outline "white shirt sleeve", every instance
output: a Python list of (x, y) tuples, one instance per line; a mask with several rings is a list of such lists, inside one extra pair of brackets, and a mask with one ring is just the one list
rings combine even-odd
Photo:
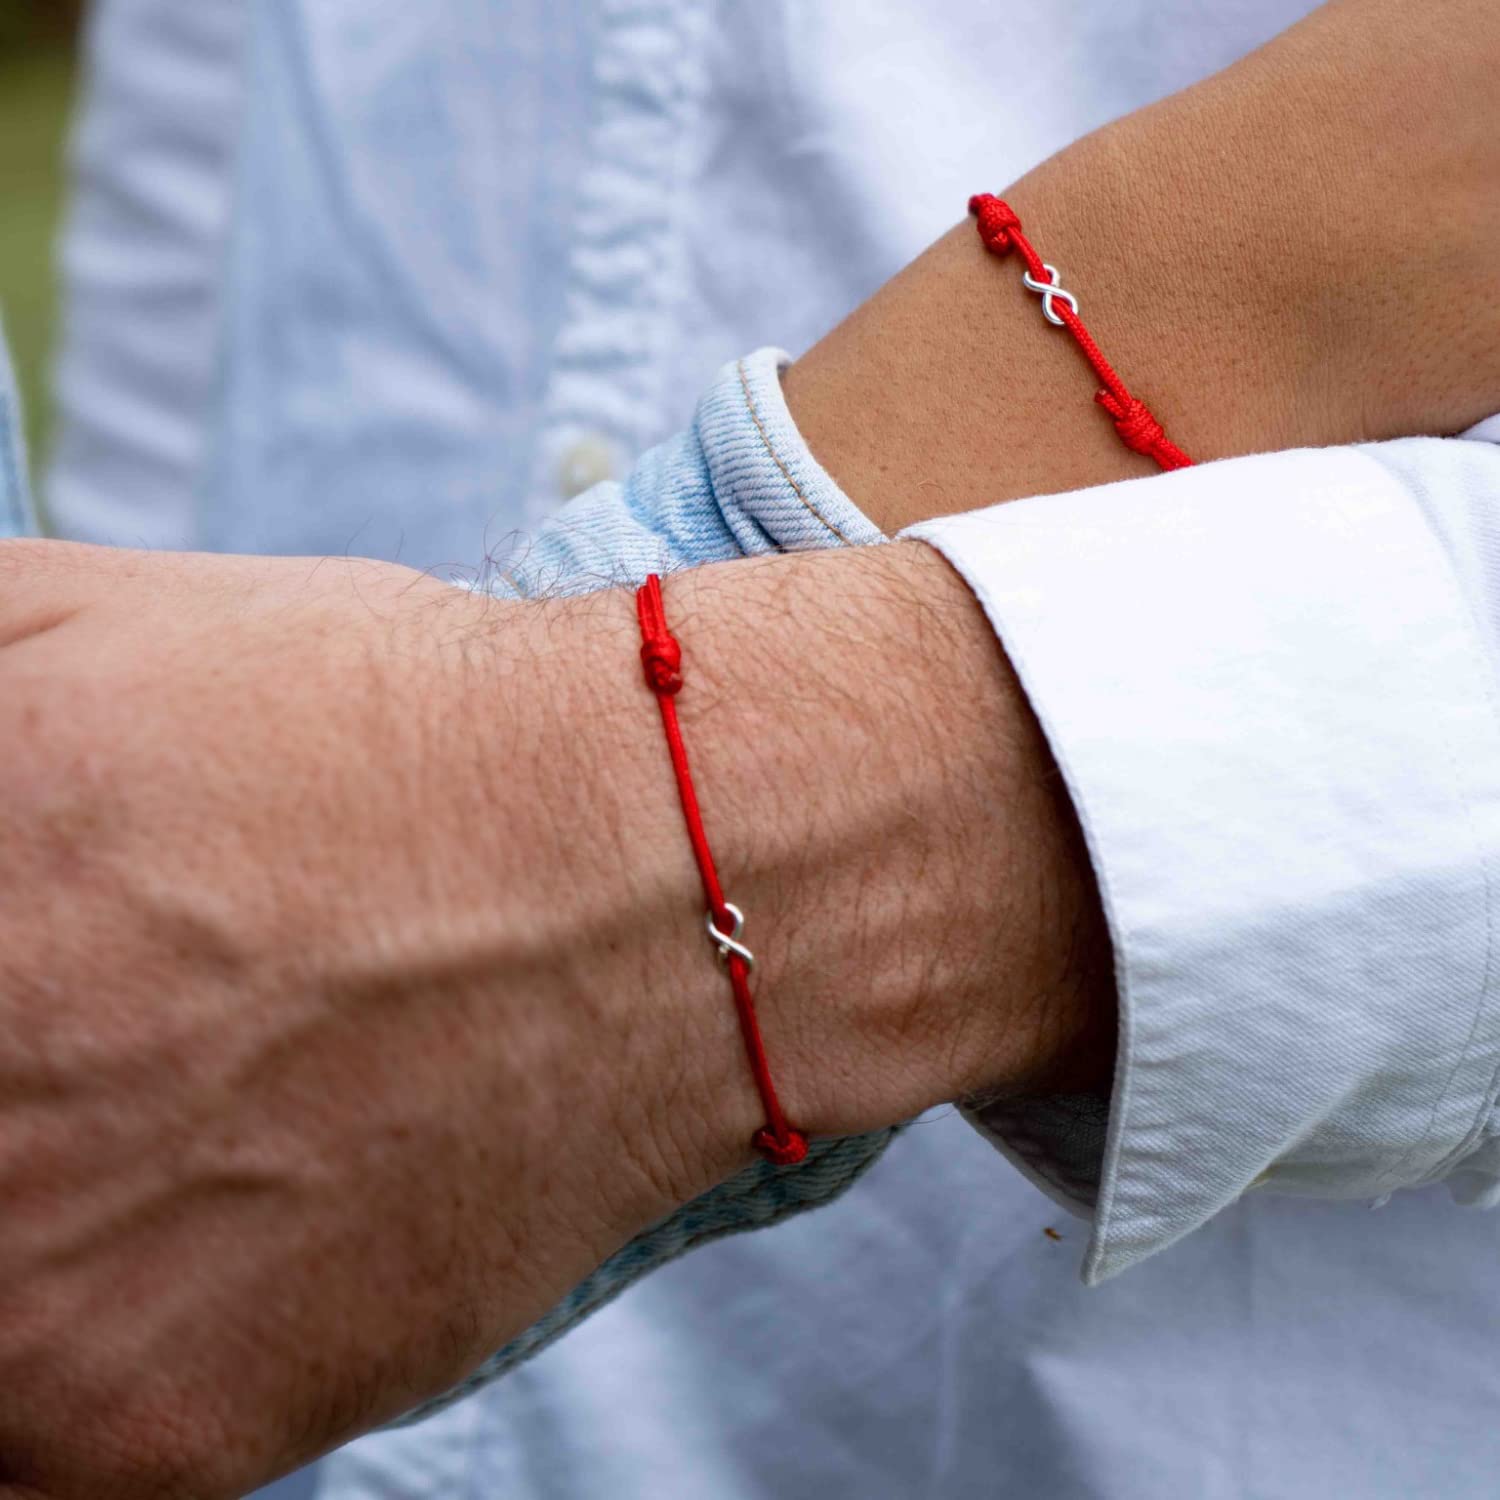
[(1113, 941), (1120, 1008), (1119, 1060), (1108, 1112), (1064, 1100), (970, 1112), (972, 1121), (1060, 1200), (1094, 1217), (1085, 1278), (1097, 1282), (1181, 1238), (1252, 1187), (1314, 1196), (1372, 1198), (1445, 1177), (1465, 1201), (1500, 1201), (1500, 979), (1500, 729), (1495, 688), (1500, 665), (1500, 449), (1482, 441), (1423, 440), (1258, 456), (926, 522), (906, 532), (940, 549), (976, 592), (1018, 673), (1066, 780), (1085, 833)]

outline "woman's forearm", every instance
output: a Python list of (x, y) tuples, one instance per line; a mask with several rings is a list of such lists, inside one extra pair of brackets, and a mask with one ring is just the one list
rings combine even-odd
[[(1482, 0), (1412, 6), (1401, 0), (1337, 0), (1223, 73), (1094, 133), (1004, 190), (1045, 259), (1057, 265), (1105, 353), (1182, 447), (1199, 460), (1280, 448), (1459, 430), (1500, 407), (1500, 132), (1494, 131), (1493, 79), (1500, 62), (1500, 9)], [(996, 261), (967, 222), (953, 229), (794, 365), (785, 377), (789, 404), (813, 450), (856, 501), (887, 531), (935, 514), (1153, 472), (1150, 461), (1125, 450), (1091, 396), (1097, 382), (1063, 330), (1049, 326), (1020, 282), (1019, 260)]]

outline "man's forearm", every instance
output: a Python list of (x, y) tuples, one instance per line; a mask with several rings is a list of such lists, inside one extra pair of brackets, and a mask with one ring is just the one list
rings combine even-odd
[[(46, 542), (0, 548), (0, 716), (11, 751), (5, 802), (0, 1001), (9, 1047), (1, 1095), (0, 1480), (63, 1496), (101, 1493), (127, 1452), (141, 1493), (232, 1494), (445, 1388), (546, 1312), (634, 1233), (747, 1162), (759, 1111), (704, 909), (627, 591), (541, 604), (499, 603), (384, 564), (135, 554)], [(958, 1094), (1102, 1080), (1111, 1060), (1110, 960), (1079, 839), (1037, 730), (977, 605), (936, 552), (916, 543), (724, 564), (667, 579), (667, 606), (686, 653), (680, 712), (722, 878), (747, 915), (762, 1022), (785, 1105), (800, 1126), (821, 1137), (892, 1123)]]

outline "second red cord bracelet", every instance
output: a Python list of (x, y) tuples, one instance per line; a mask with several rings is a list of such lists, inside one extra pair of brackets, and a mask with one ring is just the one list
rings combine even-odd
[(1164, 429), (1145, 404), (1133, 395), (1097, 346), (1080, 318), (1076, 295), (1062, 288), (1056, 268), (1043, 261), (1022, 230), (1020, 219), (1006, 202), (992, 194), (973, 195), (967, 204), (983, 244), (992, 254), (1004, 258), (1013, 248), (1025, 263), (1022, 284), (1042, 297), (1042, 312), (1050, 323), (1067, 329), (1103, 384), (1094, 398), (1112, 418), (1117, 433), (1127, 447), (1152, 459), (1165, 471), (1193, 465), (1193, 460), (1166, 437)]

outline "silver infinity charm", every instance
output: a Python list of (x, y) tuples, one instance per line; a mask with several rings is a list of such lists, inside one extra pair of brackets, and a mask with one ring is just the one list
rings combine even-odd
[(1050, 283), (1038, 281), (1027, 272), (1023, 272), (1022, 281), (1027, 290), (1041, 294), (1043, 314), (1051, 324), (1063, 327), (1064, 319), (1053, 310), (1053, 302), (1059, 298), (1067, 303), (1076, 317), (1079, 313), (1078, 301), (1074, 295), (1060, 286), (1058, 270), (1053, 266), (1044, 262), (1043, 267), (1051, 279)]
[(713, 910), (707, 912), (706, 923), (708, 934), (717, 947), (720, 959), (726, 961), (731, 954), (740, 957), (748, 969), (753, 967), (755, 960), (752, 952), (738, 940), (744, 926), (744, 915), (738, 907), (726, 901), (723, 907), (733, 918), (734, 926), (727, 936), (715, 924)]

